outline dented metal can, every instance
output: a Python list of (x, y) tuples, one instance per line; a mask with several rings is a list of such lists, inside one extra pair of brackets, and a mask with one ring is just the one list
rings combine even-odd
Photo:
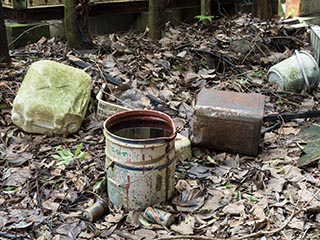
[(159, 224), (167, 227), (171, 225), (175, 220), (174, 216), (172, 214), (156, 208), (149, 207), (145, 209), (144, 213), (144, 217), (149, 221), (153, 223)]
[(83, 211), (82, 216), (84, 219), (90, 222), (93, 222), (101, 218), (107, 213), (108, 209), (108, 207), (107, 202), (102, 199), (99, 199), (91, 206)]
[(249, 93), (251, 94), (234, 92), (222, 91), (211, 89), (202, 89), (198, 95), (195, 109), (193, 126), (192, 127), (192, 142), (197, 145), (203, 146), (219, 150), (239, 153), (251, 155), (257, 155), (259, 145), (264, 107), (264, 96), (259, 94)]

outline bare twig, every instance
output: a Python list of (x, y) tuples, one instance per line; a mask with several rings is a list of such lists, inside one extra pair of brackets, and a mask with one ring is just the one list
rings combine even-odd
[(294, 42), (298, 42), (302, 45), (306, 44), (305, 43), (299, 39), (295, 37), (289, 36), (274, 36), (272, 37), (268, 37), (271, 39), (290, 39), (294, 41)]

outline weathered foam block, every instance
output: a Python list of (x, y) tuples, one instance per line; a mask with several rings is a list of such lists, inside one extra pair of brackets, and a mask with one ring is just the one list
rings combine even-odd
[(59, 134), (66, 134), (77, 132), (85, 115), (89, 101), (91, 86), (91, 77), (82, 70), (49, 60), (44, 60), (33, 63), (30, 67), (13, 102), (12, 117), (13, 123), (27, 132), (44, 134), (48, 135)]

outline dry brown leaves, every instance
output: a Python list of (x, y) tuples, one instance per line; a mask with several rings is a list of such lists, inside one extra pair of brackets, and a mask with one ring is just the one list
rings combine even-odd
[[(289, 56), (294, 49), (303, 48), (310, 49), (308, 34), (304, 29), (293, 32), (274, 22), (260, 23), (246, 16), (233, 19), (217, 19), (205, 27), (200, 24), (175, 26), (167, 25), (165, 35), (159, 42), (151, 42), (145, 34), (137, 34), (100, 36), (95, 40), (100, 50), (83, 52), (69, 51), (62, 42), (51, 39), (42, 44), (35, 44), (11, 53), (14, 65), (1, 70), (0, 77), (0, 221), (0, 236), (5, 238), (18, 237), (25, 239), (148, 239), (156, 238), (175, 239), (180, 235), (191, 235), (187, 239), (221, 238), (226, 239), (248, 238), (275, 239), (319, 239), (320, 217), (319, 170), (315, 167), (297, 168), (296, 161), (302, 152), (299, 146), (302, 141), (296, 137), (300, 130), (310, 123), (306, 121), (287, 123), (281, 128), (265, 135), (259, 156), (255, 158), (197, 148), (193, 149), (194, 158), (188, 162), (179, 162), (176, 174), (179, 181), (174, 202), (159, 207), (175, 215), (176, 222), (168, 228), (139, 220), (139, 213), (134, 219), (121, 209), (114, 209), (104, 218), (95, 223), (90, 223), (81, 219), (81, 211), (92, 204), (101, 189), (104, 172), (104, 141), (102, 131), (102, 123), (95, 120), (96, 105), (91, 102), (87, 116), (80, 131), (76, 134), (68, 137), (48, 137), (24, 133), (12, 124), (10, 118), (11, 104), (27, 69), (31, 62), (43, 59), (50, 59), (72, 65), (79, 59), (85, 63), (82, 67), (94, 78), (92, 97), (97, 94), (103, 83), (107, 83), (110, 93), (109, 100), (134, 108), (156, 109), (168, 113), (183, 130), (183, 134), (187, 135), (192, 121), (195, 94), (203, 87), (212, 87), (222, 90), (263, 93), (266, 97), (265, 113), (317, 109), (319, 93), (315, 92), (313, 96), (306, 94), (294, 94), (276, 91), (266, 80), (266, 72), (271, 65)], [(84, 158), (76, 158), (68, 165), (60, 164), (51, 156), (61, 150), (75, 152), (81, 142), (83, 146), (82, 151), (89, 154)], [(110, 83), (110, 79), (115, 79), (119, 86)]]

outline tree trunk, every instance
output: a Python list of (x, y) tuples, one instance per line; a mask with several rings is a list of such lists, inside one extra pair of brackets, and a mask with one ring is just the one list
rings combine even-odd
[(89, 0), (65, 0), (64, 22), (67, 41), (68, 46), (72, 48), (79, 49), (92, 48), (93, 46), (92, 40), (89, 31), (88, 18), (89, 20)]
[(201, 0), (201, 15), (204, 16), (210, 16), (212, 15), (211, 10), (211, 0)]
[(149, 0), (149, 12), (148, 17), (149, 33), (149, 37), (153, 40), (159, 40), (161, 37), (161, 30), (163, 29), (164, 25), (164, 21), (165, 13), (164, 15), (165, 7), (165, 0)]
[(6, 29), (4, 21), (4, 14), (2, 5), (2, 1), (0, 0), (0, 66), (4, 63), (10, 63), (11, 61), (10, 56), (9, 58), (9, 53), (7, 39)]
[(273, 15), (273, 11), (272, 2), (274, 0), (256, 0), (256, 2), (254, 6), (254, 16), (259, 18), (262, 20), (270, 20)]

